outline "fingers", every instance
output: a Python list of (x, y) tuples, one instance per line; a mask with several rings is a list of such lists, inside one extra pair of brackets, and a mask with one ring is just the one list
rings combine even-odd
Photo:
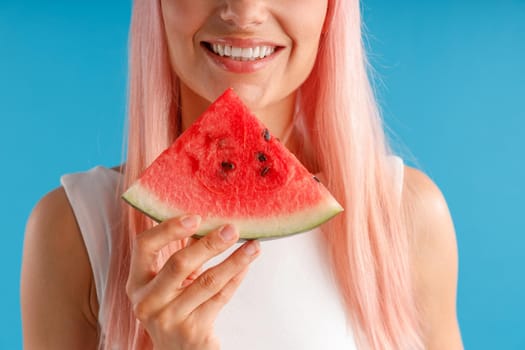
[(159, 273), (159, 278), (163, 280), (166, 276), (170, 279), (176, 278), (172, 283), (180, 283), (189, 276), (192, 272), (197, 270), (208, 260), (224, 251), (234, 244), (238, 239), (238, 233), (234, 226), (230, 225), (226, 225), (218, 230), (214, 231), (182, 250), (176, 253), (167, 261), (165, 265)]
[[(202, 265), (201, 265), (187, 277), (185, 281), (183, 282), (182, 287), (185, 287), (190, 284), (201, 274), (202, 270)], [(194, 244), (200, 240), (190, 237), (187, 242), (186, 245), (186, 247), (190, 246), (193, 244)]]
[(128, 282), (126, 287), (129, 295), (134, 290), (146, 284), (155, 276), (156, 272), (157, 255), (160, 250), (169, 243), (173, 241), (185, 239), (194, 234), (201, 220), (199, 216), (184, 216), (186, 217), (172, 219), (165, 221), (149, 230), (142, 233), (137, 236), (134, 242), (130, 265), (130, 270)]
[(233, 226), (227, 225), (186, 246), (172, 255), (157, 273), (157, 256), (159, 251), (172, 241), (185, 239), (194, 234), (200, 222), (200, 217), (186, 217), (179, 220), (175, 219), (169, 220), (137, 236), (132, 253), (129, 277), (126, 289), (132, 303), (135, 315), (142, 323), (147, 324), (153, 319), (170, 320), (169, 322), (182, 322), (198, 308), (201, 307), (202, 316), (210, 320), (214, 319), (217, 313), (231, 297), (241, 281), (249, 264), (259, 255), (259, 242), (250, 240), (220, 264), (200, 274), (199, 270), (205, 262), (229, 248), (238, 240), (238, 232)]
[(213, 324), (215, 321), (219, 313), (223, 308), (231, 299), (243, 280), (249, 269), (249, 267), (245, 267), (240, 273), (235, 276), (215, 295), (192, 312), (189, 317), (197, 319), (204, 324)]
[(211, 258), (226, 250), (236, 242), (238, 238), (238, 232), (232, 225), (226, 225), (220, 229), (212, 232), (189, 246), (173, 254), (168, 260), (159, 272), (148, 289), (150, 308), (155, 309), (160, 309), (169, 303), (181, 293), (185, 287), (191, 284), (192, 277), (198, 279), (195, 272), (207, 261)]
[(242, 272), (247, 269), (248, 265), (258, 256), (260, 250), (258, 241), (251, 241), (246, 243), (238, 249), (227, 259), (220, 264), (214, 267), (209, 269), (202, 274), (178, 296), (177, 300), (172, 303), (174, 309), (177, 313), (181, 313), (182, 317), (186, 317), (200, 307), (204, 308), (198, 312), (203, 312), (207, 317), (214, 318), (215, 314), (222, 306), (228, 302), (242, 279)]

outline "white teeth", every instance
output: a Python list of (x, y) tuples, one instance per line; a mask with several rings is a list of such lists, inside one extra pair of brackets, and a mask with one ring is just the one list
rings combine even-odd
[(260, 48), (260, 52), (259, 57), (261, 58), (265, 57), (266, 53), (266, 48), (267, 50), (266, 46), (264, 46)]
[(275, 52), (275, 47), (265, 46), (259, 46), (247, 48), (234, 47), (234, 46), (218, 44), (212, 44), (211, 47), (213, 52), (221, 56), (226, 56), (231, 58), (235, 60), (241, 60), (245, 61), (259, 59), (266, 57), (270, 55)]
[(252, 52), (253, 52), (252, 48), (243, 48), (242, 51), (242, 58), (244, 58), (248, 59), (252, 57)]
[(260, 46), (259, 48), (258, 46), (254, 48), (252, 53), (253, 55), (253, 57), (258, 58), (259, 58)]
[[(242, 48), (234, 47), (232, 47), (231, 53), (231, 57), (236, 58), (241, 58), (242, 54)], [(223, 45), (218, 45), (221, 46)]]

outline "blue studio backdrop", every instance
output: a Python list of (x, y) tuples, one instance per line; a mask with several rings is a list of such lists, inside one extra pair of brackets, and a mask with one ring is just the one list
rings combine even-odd
[[(371, 62), (375, 68), (375, 84), (387, 125), (400, 153), (412, 164), (419, 166), (439, 185), (446, 197), (456, 225), (460, 262), (458, 298), (458, 315), (466, 349), (525, 349), (525, 276), (523, 272), (525, 235), (523, 222), (525, 189), (525, 115), (523, 105), (525, 90), (525, 2), (521, 0), (477, 1), (471, 0), (409, 1), (364, 0), (363, 7)], [(4, 186), (0, 210), (3, 226), (3, 251), (0, 260), (4, 269), (0, 305), (3, 315), (0, 319), (0, 349), (20, 349), (22, 345), (19, 293), (19, 282), (25, 222), (32, 208), (41, 196), (58, 185), (60, 174), (88, 169), (99, 164), (111, 166), (121, 163), (122, 137), (126, 107), (127, 39), (131, 2), (121, 0), (80, 2), (64, 1), (0, 0), (0, 153), (2, 168), (0, 179)]]

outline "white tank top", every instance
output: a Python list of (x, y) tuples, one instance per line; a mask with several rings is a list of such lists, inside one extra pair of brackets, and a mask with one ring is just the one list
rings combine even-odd
[[(247, 275), (233, 297), (220, 313), (216, 321), (216, 333), (224, 350), (249, 350), (290, 349), (315, 350), (323, 349), (340, 350), (356, 350), (351, 328), (346, 322), (344, 306), (332, 273), (319, 228), (309, 232), (280, 239), (261, 242), (261, 255), (253, 262)], [(116, 191), (120, 174), (113, 170), (99, 166), (82, 173), (62, 175), (61, 181), (74, 212), (87, 250), (93, 273), (98, 300), (103, 301), (110, 260), (112, 227), (118, 222), (118, 205), (119, 197)], [(394, 170), (393, 181), (401, 194), (403, 179), (403, 162), (399, 157), (391, 156), (391, 160)], [(209, 261), (204, 268), (220, 263), (239, 243), (229, 250)], [(99, 316), (99, 321), (103, 329), (105, 320)], [(100, 315), (105, 314), (101, 308)]]

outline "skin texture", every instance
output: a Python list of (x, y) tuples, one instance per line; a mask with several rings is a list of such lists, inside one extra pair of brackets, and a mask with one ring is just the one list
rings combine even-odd
[[(223, 239), (218, 230), (173, 255), (159, 271), (154, 268), (156, 252), (171, 241), (190, 237), (195, 231), (199, 222), (198, 218), (189, 227), (183, 224), (184, 217), (165, 222), (137, 236), (132, 255), (130, 276), (126, 288), (137, 317), (145, 326), (152, 338), (156, 349), (217, 349), (219, 343), (212, 333), (212, 324), (223, 305), (227, 303), (247, 272), (247, 266), (259, 255), (259, 243), (255, 241), (247, 242), (222, 263), (206, 271), (198, 271), (205, 261), (229, 248), (239, 237), (234, 227), (226, 226), (231, 234), (229, 239)], [(99, 338), (97, 323), (98, 306), (90, 264), (76, 220), (63, 189), (58, 188), (47, 195), (36, 205), (27, 223), (22, 272), (21, 293), (25, 349), (95, 349)]]
[[(186, 0), (182, 1), (162, 0), (161, 3), (172, 67), (181, 80), (181, 94), (183, 110), (183, 129), (190, 125), (227, 87), (232, 87), (254, 114), (258, 116), (278, 138), (291, 120), (295, 103), (295, 90), (307, 77), (314, 63), (327, 9), (327, 1), (312, 0), (220, 1)], [(247, 39), (262, 40), (280, 47), (274, 59), (261, 70), (247, 74), (232, 73), (213, 63), (202, 43), (220, 41), (230, 39)]]
[[(309, 0), (227, 1), (181, 0), (162, 0), (162, 6), (174, 72), (182, 77), (181, 90), (183, 126), (189, 125), (202, 110), (228, 86), (232, 86), (258, 116), (279, 116), (262, 120), (276, 136), (280, 136), (291, 119), (295, 98), (293, 92), (305, 79), (314, 61), (326, 11), (326, 1)], [(170, 241), (191, 236), (199, 223), (185, 227), (178, 217), (137, 236), (132, 254), (131, 270), (126, 289), (137, 317), (147, 330), (156, 349), (219, 349), (219, 340), (214, 335), (212, 325), (217, 315), (233, 294), (247, 272), (249, 265), (259, 254), (258, 242), (247, 243), (214, 269), (200, 272), (199, 268), (205, 261), (225, 250), (237, 240), (235, 229), (230, 240), (223, 240), (218, 231), (174, 254), (159, 271), (154, 268), (155, 253)], [(96, 318), (98, 307), (89, 259), (77, 224), (63, 189), (59, 188), (46, 195), (35, 207), (27, 223), (21, 281), (21, 296), (24, 342), (24, 349), (95, 349), (99, 335)], [(403, 205), (412, 226), (414, 257), (413, 265), (418, 299), (422, 312), (427, 350), (462, 349), (456, 315), (457, 254), (454, 230), (445, 200), (436, 185), (421, 172), (407, 167), (403, 195)], [(266, 70), (241, 76), (220, 69), (210, 64), (200, 43), (204, 40), (231, 38), (259, 37), (277, 43), (282, 49)]]
[(46, 195), (35, 207), (27, 223), (24, 247), (21, 283), (21, 298), (24, 344), (24, 349), (95, 349), (98, 337), (96, 317), (98, 310), (95, 288), (88, 256), (73, 213), (63, 189), (59, 188)]
[(424, 329), (426, 349), (447, 349), (454, 350), (463, 348), (456, 312), (456, 302), (458, 271), (458, 256), (455, 231), (446, 201), (437, 185), (422, 172), (413, 168), (405, 167), (405, 174), (402, 199), (403, 209), (408, 215), (409, 227), (413, 243), (413, 265), (417, 301), (421, 308)]
[(156, 252), (172, 240), (187, 238), (198, 226), (200, 218), (192, 216), (164, 222), (153, 229), (139, 235), (136, 239), (132, 255), (130, 276), (126, 288), (137, 318), (145, 326), (156, 349), (219, 349), (220, 342), (213, 333), (213, 325), (218, 313), (230, 299), (246, 274), (248, 264), (256, 258), (259, 252), (259, 241), (248, 242), (238, 249), (224, 262), (203, 272), (193, 282), (188, 277), (207, 260), (220, 253), (238, 240), (239, 236), (234, 227), (228, 225), (182, 250), (172, 255), (159, 272), (152, 268), (156, 262)]
[[(34, 208), (27, 225), (22, 272), (21, 289), (24, 349), (95, 349), (99, 334), (95, 315), (99, 312), (88, 258), (79, 230), (63, 189), (59, 188), (46, 195)], [(415, 259), (413, 263), (418, 302), (422, 309), (422, 318), (425, 329), (425, 343), (428, 350), (463, 349), (456, 314), (456, 298), (458, 263), (454, 227), (444, 198), (438, 187), (423, 173), (410, 167), (405, 167), (405, 179), (403, 193), (403, 208), (411, 214), (413, 246)], [(173, 238), (179, 234), (177, 221), (160, 228)], [(229, 284), (233, 289), (241, 281), (244, 271), (240, 265), (230, 273), (238, 278)], [(140, 318), (146, 320), (149, 316), (138, 311)], [(218, 244), (211, 249), (223, 249), (226, 245)], [(216, 345), (217, 339), (209, 336), (208, 341)], [(241, 258), (246, 267), (250, 259)], [(198, 265), (197, 261), (187, 272)], [(219, 297), (228, 299), (230, 294)], [(188, 328), (181, 328), (184, 333)]]

